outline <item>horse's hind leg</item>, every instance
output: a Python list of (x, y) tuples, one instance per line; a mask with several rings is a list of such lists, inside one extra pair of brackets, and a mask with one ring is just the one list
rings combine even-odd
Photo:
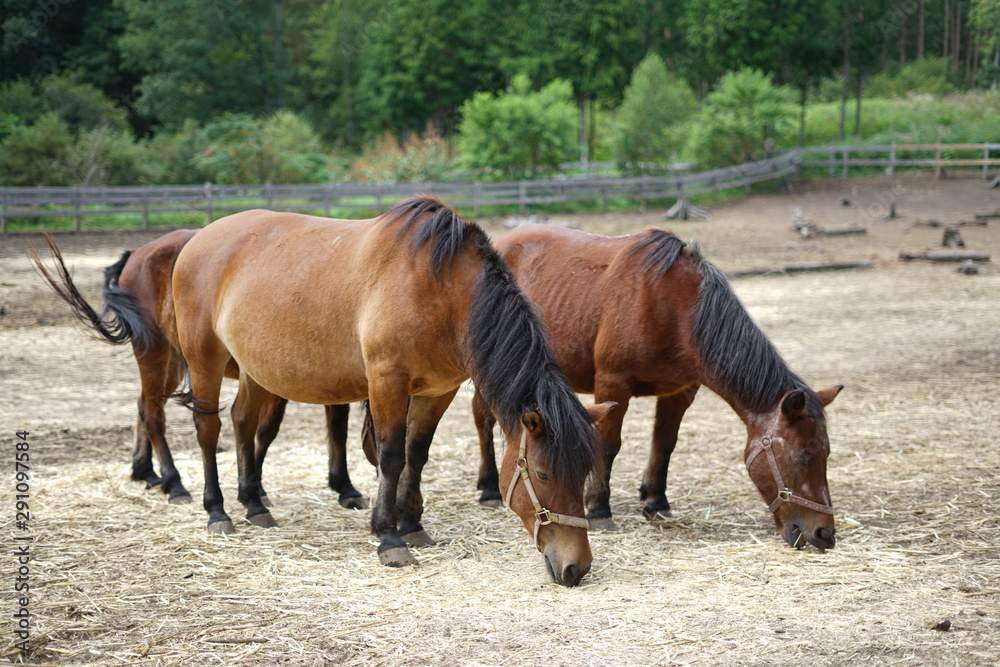
[(287, 400), (271, 394), (263, 402), (260, 412), (255, 441), (255, 460), (259, 482), (258, 489), (262, 504), (267, 507), (271, 507), (272, 505), (262, 484), (262, 473), (264, 461), (269, 447), (277, 436), (287, 407)]
[(238, 473), (238, 500), (246, 506), (247, 510), (246, 518), (255, 525), (262, 527), (272, 527), (277, 525), (261, 498), (260, 476), (256, 448), (256, 438), (262, 407), (273, 395), (262, 388), (245, 373), (240, 371), (239, 389), (231, 410), (235, 437)]
[(131, 477), (133, 481), (146, 482), (147, 489), (159, 486), (162, 480), (153, 468), (151, 443), (147, 433), (142, 413), (145, 397), (140, 395), (137, 408), (137, 416), (134, 434), (134, 442)]
[(365, 509), (369, 506), (363, 496), (352, 484), (347, 466), (347, 449), (348, 421), (350, 410), (349, 404), (325, 406), (327, 427), (328, 471), (328, 483), (330, 488), (339, 494), (338, 501), (344, 507), (350, 509)]
[(650, 456), (640, 489), (640, 497), (644, 502), (643, 513), (647, 520), (672, 516), (670, 505), (666, 496), (666, 480), (670, 459), (677, 442), (680, 424), (683, 416), (692, 403), (699, 388), (697, 384), (675, 395), (659, 397), (657, 401)]
[(182, 366), (176, 353), (164, 345), (151, 350), (136, 351), (143, 391), (138, 403), (138, 418), (136, 432), (136, 446), (133, 462), (133, 477), (147, 469), (152, 475), (152, 466), (149, 454), (151, 448), (155, 453), (160, 469), (158, 484), (153, 484), (147, 476), (146, 481), (152, 486), (158, 485), (163, 493), (167, 494), (170, 504), (183, 504), (191, 502), (191, 495), (182, 484), (180, 474), (175, 465), (166, 438), (166, 420), (164, 406), (168, 395), (175, 390), (179, 381)]
[(502, 505), (502, 497), (499, 487), (499, 480), (494, 448), (493, 433), (496, 420), (481, 393), (477, 390), (474, 396), (472, 406), (474, 419), (478, 433), (480, 449), (480, 464), (477, 488), (482, 491), (478, 502), (483, 506), (496, 508)]
[(423, 498), (420, 488), (422, 470), (428, 459), (431, 442), (438, 424), (457, 392), (458, 388), (440, 397), (423, 397), (415, 396), (411, 398), (407, 416), (408, 429), (407, 434), (405, 467), (401, 476), (397, 497), (397, 513), (400, 535), (409, 546), (424, 546), (433, 545), (434, 541), (426, 532), (420, 523), (423, 509)]

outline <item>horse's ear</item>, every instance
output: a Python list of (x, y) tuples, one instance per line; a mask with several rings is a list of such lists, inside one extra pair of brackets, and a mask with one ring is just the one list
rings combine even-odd
[(782, 401), (781, 410), (785, 418), (791, 420), (798, 418), (804, 415), (806, 408), (806, 395), (803, 390), (799, 389), (788, 393)]
[(523, 427), (529, 432), (533, 434), (540, 430), (543, 426), (543, 420), (539, 412), (535, 410), (530, 410), (523, 415), (521, 419)]
[(838, 395), (844, 387), (843, 385), (836, 385), (836, 386), (816, 392), (823, 407), (828, 406)]
[(600, 424), (614, 408), (618, 406), (618, 403), (611, 401), (606, 402), (586, 407), (586, 409), (595, 425)]

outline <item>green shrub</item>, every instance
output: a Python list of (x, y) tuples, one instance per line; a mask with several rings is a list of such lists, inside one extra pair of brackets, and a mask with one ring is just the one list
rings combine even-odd
[(73, 146), (73, 138), (68, 126), (54, 111), (45, 114), (33, 125), (15, 125), (0, 144), (0, 185), (17, 186), (48, 185), (68, 185), (72, 183), (70, 175), (65, 166), (67, 157)]
[(906, 97), (911, 94), (920, 94), (942, 96), (955, 92), (957, 88), (948, 60), (941, 58), (927, 57), (904, 64), (902, 67), (896, 66), (888, 69), (869, 78), (862, 93), (864, 97), (877, 98)]
[(538, 91), (532, 92), (529, 78), (522, 73), (514, 77), (508, 91), (495, 95), (484, 92), (477, 93), (461, 107), (462, 120), (458, 144), (463, 165), (471, 169), (480, 170), (490, 178), (532, 178), (544, 171), (557, 169), (559, 164), (573, 158), (577, 150), (578, 119), (576, 106), (572, 102), (572, 85), (565, 80), (555, 80)]
[(683, 146), (685, 139), (684, 127), (696, 110), (697, 102), (694, 93), (685, 81), (671, 78), (663, 61), (658, 54), (650, 53), (640, 63), (633, 72), (631, 81), (624, 94), (624, 100), (615, 117), (612, 138), (612, 153), (621, 170), (640, 171), (639, 163), (661, 163), (670, 161)]

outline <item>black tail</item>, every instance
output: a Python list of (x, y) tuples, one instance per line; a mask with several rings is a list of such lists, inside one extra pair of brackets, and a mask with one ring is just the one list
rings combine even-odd
[(97, 339), (113, 344), (122, 344), (131, 341), (140, 349), (146, 349), (159, 334), (148, 322), (144, 316), (144, 311), (131, 291), (119, 286), (118, 281), (130, 255), (129, 251), (125, 252), (118, 262), (106, 268), (103, 290), (104, 308), (100, 314), (87, 302), (74, 283), (70, 272), (64, 262), (61, 252), (50, 235), (43, 233), (55, 264), (55, 275), (45, 266), (33, 244), (29, 244), (29, 256), (40, 275), (61, 298), (68, 303), (77, 319), (95, 334)]

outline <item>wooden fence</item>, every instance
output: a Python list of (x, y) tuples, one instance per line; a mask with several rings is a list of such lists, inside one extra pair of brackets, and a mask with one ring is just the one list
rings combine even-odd
[(452, 206), (479, 215), (483, 207), (499, 206), (514, 207), (523, 215), (528, 206), (583, 201), (600, 201), (605, 208), (610, 200), (637, 201), (643, 208), (650, 201), (714, 192), (787, 177), (798, 172), (801, 167), (826, 168), (829, 175), (847, 176), (851, 167), (880, 168), (891, 174), (897, 168), (934, 168), (937, 177), (947, 168), (977, 168), (986, 179), (991, 167), (1000, 168), (1000, 144), (897, 144), (877, 146), (837, 146), (800, 148), (769, 159), (721, 169), (656, 176), (601, 178), (589, 177), (503, 182), (290, 185), (230, 186), (207, 184), (200, 186), (39, 187), (0, 187), (0, 231), (6, 235), (9, 219), (45, 217), (73, 217), (75, 231), (83, 230), (85, 216), (128, 214), (140, 219), (143, 230), (149, 227), (151, 216), (168, 213), (192, 213), (204, 216), (206, 223), (229, 213), (258, 207), (329, 214), (332, 210), (357, 209), (381, 212), (398, 200), (420, 193), (433, 194)]
[(605, 208), (610, 200), (638, 201), (643, 207), (650, 201), (718, 191), (784, 177), (796, 173), (798, 154), (789, 153), (771, 159), (705, 172), (619, 178), (575, 178), (497, 182), (296, 185), (228, 186), (209, 184), (202, 186), (0, 187), (0, 228), (6, 234), (9, 219), (66, 216), (74, 218), (74, 230), (81, 231), (85, 216), (130, 214), (141, 218), (142, 229), (148, 229), (152, 215), (177, 212), (202, 214), (207, 222), (229, 213), (259, 207), (330, 214), (331, 210), (356, 209), (383, 211), (398, 200), (420, 193), (435, 195), (451, 206), (479, 215), (484, 206), (515, 206), (522, 215), (528, 206), (579, 201), (600, 201)]

